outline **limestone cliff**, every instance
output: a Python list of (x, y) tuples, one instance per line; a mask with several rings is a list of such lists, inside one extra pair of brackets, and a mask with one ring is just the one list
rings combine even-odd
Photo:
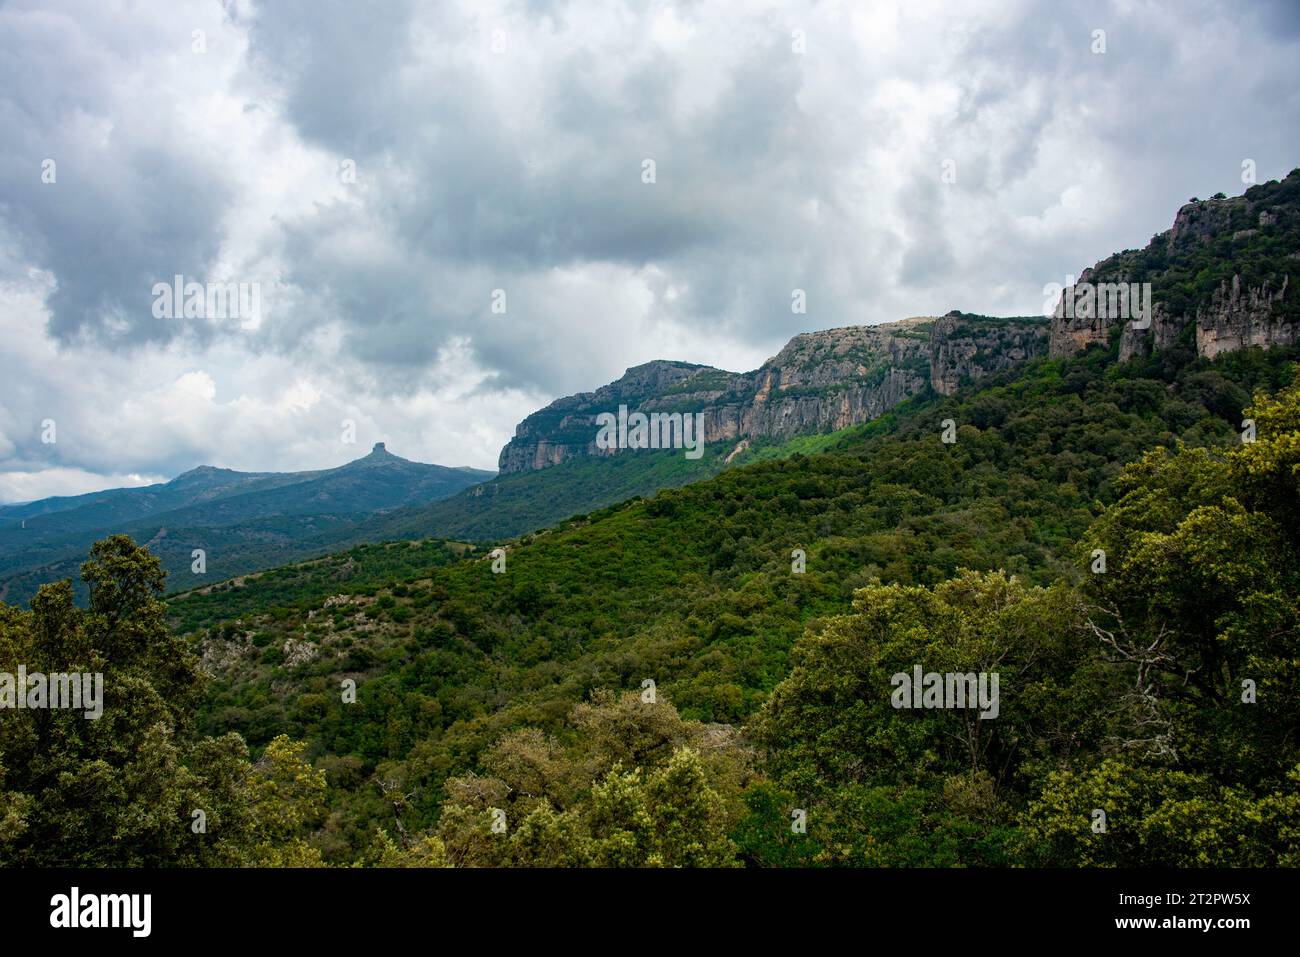
[(1242, 348), (1288, 346), (1300, 342), (1300, 300), (1292, 274), (1300, 270), (1300, 173), (1298, 169), (1283, 180), (1252, 186), (1243, 196), (1190, 201), (1178, 211), (1171, 229), (1155, 236), (1145, 249), (1119, 253), (1082, 272), (1079, 283), (1150, 283), (1152, 305), (1149, 328), (1100, 309), (1070, 316), (1064, 292), (1052, 322), (1049, 353), (1053, 357), (1069, 356), (1095, 344), (1107, 347), (1115, 336), (1119, 361), (1182, 345), (1207, 358)]
[(596, 391), (563, 398), (525, 419), (500, 455), (499, 467), (502, 474), (544, 468), (575, 457), (613, 454), (597, 448), (595, 416), (625, 405), (638, 412), (699, 412), (703, 417), (704, 441), (734, 444), (757, 437), (787, 438), (803, 434), (829, 432), (871, 420), (906, 399), (930, 389), (949, 395), (962, 384), (1046, 351), (1047, 321), (988, 319), (953, 312), (944, 317), (918, 317), (876, 326), (854, 326), (800, 334), (753, 373), (732, 373), (710, 367), (660, 360), (629, 369), (622, 378)]
[(1002, 370), (1046, 351), (1049, 331), (1045, 323), (1037, 320), (994, 320), (951, 313), (934, 323), (930, 340), (930, 383), (935, 392), (950, 396), (965, 382), (975, 382), (992, 372)]

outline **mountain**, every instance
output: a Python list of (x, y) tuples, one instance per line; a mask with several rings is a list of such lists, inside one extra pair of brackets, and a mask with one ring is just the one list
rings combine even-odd
[(583, 456), (612, 456), (625, 450), (597, 448), (597, 417), (601, 413), (617, 413), (620, 404), (643, 413), (699, 413), (703, 418), (704, 439), (707, 444), (729, 443), (733, 451), (749, 440), (831, 432), (868, 421), (930, 387), (949, 395), (960, 384), (1045, 351), (1048, 342), (1046, 317), (999, 319), (964, 315), (955, 311), (944, 317), (920, 317), (874, 326), (853, 326), (799, 334), (759, 369), (743, 374), (679, 362), (656, 361), (630, 369), (618, 380), (593, 392), (563, 398), (525, 419), (500, 455), (499, 470), (502, 476), (550, 467)]
[[(414, 465), (390, 455), (381, 446), (365, 458), (333, 472), (274, 475), (201, 468), (165, 484), (0, 508), (0, 597), (24, 597), (41, 581), (71, 571), (95, 531), (125, 530), (166, 554), (174, 585), (189, 573), (188, 543), (204, 539), (221, 558), (220, 575), (232, 575), (359, 542), (436, 537), (489, 541), (517, 536), (633, 498), (704, 479), (750, 462), (819, 450), (827, 437), (873, 420), (909, 401), (955, 394), (1043, 355), (1061, 359), (1095, 346), (1112, 350), (1118, 362), (1141, 359), (1167, 363), (1190, 355), (1211, 358), (1250, 346), (1285, 347), (1297, 342), (1300, 310), (1292, 278), (1300, 252), (1300, 170), (1280, 181), (1253, 186), (1241, 197), (1192, 201), (1180, 209), (1170, 230), (1155, 236), (1147, 247), (1115, 254), (1082, 271), (1078, 284), (1148, 283), (1152, 313), (1148, 329), (1103, 309), (1067, 309), (1067, 290), (1053, 317), (994, 318), (954, 312), (875, 326), (852, 326), (799, 334), (757, 370), (741, 373), (665, 359), (638, 366), (596, 391), (561, 398), (523, 420), (499, 457), (499, 476)], [(600, 448), (598, 416), (622, 408), (645, 414), (700, 415), (704, 446), (698, 459), (677, 450)]]
[[(1187, 324), (1173, 343), (1123, 355), (1119, 322), (1092, 343), (1059, 347), (1084, 325), (1060, 314), (1049, 325), (957, 316), (895, 325), (869, 337), (836, 329), (799, 338), (756, 373), (741, 376), (678, 363), (653, 363), (594, 393), (562, 400), (520, 426), (500, 477), (428, 509), (496, 496), (507, 505), (526, 483), (596, 481), (614, 464), (686, 462), (680, 451), (593, 454), (589, 417), (617, 400), (670, 409), (676, 395), (704, 405), (724, 440), (701, 461), (717, 473), (507, 542), (502, 573), (467, 548), (456, 561), (408, 563), (409, 548), (447, 549), (445, 542), (378, 546), (173, 599), (168, 613), (217, 679), (202, 720), (209, 734), (237, 731), (256, 743), (289, 733), (324, 755), (333, 815), (321, 852), (338, 863), (356, 859), (385, 814), (370, 798), (375, 773), (417, 795), (402, 811), (405, 829), (434, 835), (458, 863), (547, 863), (512, 844), (474, 843), (469, 827), (493, 805), (533, 836), (563, 807), (567, 827), (602, 835), (602, 768), (668, 766), (663, 740), (698, 750), (697, 788), (732, 803), (727, 834), (741, 860), (763, 864), (941, 865), (1250, 863), (1241, 844), (1213, 841), (1218, 829), (1247, 833), (1259, 861), (1286, 860), (1288, 824), (1276, 818), (1296, 761), (1294, 683), (1285, 663), (1300, 620), (1295, 604), (1294, 435), (1300, 435), (1299, 345), (1275, 341), (1200, 351)], [(940, 711), (903, 715), (888, 708), (889, 674), (918, 662), (976, 671), (991, 656), (1006, 683), (1000, 721), (984, 724)], [(1263, 320), (1295, 308), (1290, 278), (1212, 259), (1207, 279), (1183, 305), (1155, 267), (1131, 268), (1125, 279), (1155, 282), (1167, 315), (1203, 316), (1217, 298), (1217, 274), (1287, 289)], [(1137, 648), (1170, 641), (1168, 668), (1137, 664), (1087, 638), (1111, 601)], [(830, 428), (896, 398), (889, 381), (911, 393), (873, 420), (790, 442), (818, 442), (806, 455), (779, 442), (784, 419)], [(1231, 679), (1256, 672), (1271, 689), (1271, 711), (1241, 716)], [(1089, 809), (1123, 798), (1112, 826), (1124, 840), (1086, 843)], [(1240, 439), (1241, 416), (1254, 404), (1262, 429), (1258, 455)], [(1258, 569), (1258, 595), (1239, 576), (1214, 585), (1221, 561)], [(747, 437), (773, 451), (767, 460), (723, 462)], [(788, 807), (810, 807), (808, 840), (790, 842)], [(1209, 828), (1189, 835), (1164, 827), (1171, 807)], [(364, 689), (353, 706), (337, 702), (340, 677)], [(1109, 551), (1109, 573), (1097, 575), (1091, 534)], [(654, 680), (659, 710), (638, 702), (647, 678)], [(881, 352), (852, 357), (852, 343), (869, 341)], [(1115, 799), (1113, 780), (1142, 782)], [(957, 424), (953, 443), (940, 441), (947, 419)], [(1133, 704), (1135, 674), (1148, 698)]]
[[(1070, 590), (1086, 576), (1089, 528), (1120, 506), (1162, 521), (1177, 496), (1169, 489), (1135, 505), (1124, 465), (1185, 442), (1217, 460), (1243, 448), (1237, 428), (1253, 391), (1273, 392), (1294, 381), (1298, 347), (1242, 350), (1151, 369), (1101, 349), (1054, 361), (1043, 355), (985, 376), (975, 388), (916, 396), (878, 419), (836, 433), (819, 453), (756, 462), (504, 543), (506, 564), (498, 575), (482, 549), (444, 563), (404, 559), (444, 543), (392, 543), (171, 598), (168, 616), (216, 678), (201, 721), (207, 734), (238, 732), (259, 748), (283, 733), (305, 742), (330, 782), (330, 821), (317, 839), (326, 859), (341, 864), (363, 856), (376, 827), (392, 827), (392, 810), (371, 797), (379, 775), (404, 787), (403, 828), (437, 836), (458, 864), (552, 863), (510, 843), (474, 842), (469, 828), (500, 806), (521, 834), (536, 834), (551, 812), (603, 834), (596, 785), (616, 762), (651, 773), (679, 746), (700, 754), (697, 791), (724, 796), (739, 859), (766, 864), (980, 865), (1086, 863), (1089, 849), (1033, 837), (1045, 829), (1085, 832), (1094, 791), (1067, 802), (1052, 775), (1092, 773), (1117, 734), (1133, 738), (1126, 697), (1134, 676), (1099, 653)], [(1293, 707), (1272, 735), (1273, 714), (1238, 719), (1221, 691), (1169, 706), (1193, 752), (1175, 775), (1156, 758), (1102, 771), (1150, 789), (1132, 797), (1133, 828), (1159, 828), (1161, 802), (1220, 809), (1207, 766), (1233, 784), (1235, 801), (1277, 801), (1300, 754), (1277, 739), (1295, 726)], [(946, 670), (983, 671), (981, 655), (991, 656), (1004, 679), (1001, 718), (986, 725), (941, 711), (902, 715), (889, 709), (889, 675), (921, 663)], [(1106, 862), (1159, 863), (1206, 848), (1230, 864), (1237, 844), (1151, 838), (1098, 848)], [(1126, 578), (1124, 538), (1108, 545), (1112, 574), (1141, 601), (1154, 585)], [(787, 842), (789, 807), (805, 807), (818, 823), (806, 846)], [(1231, 769), (1242, 735), (1270, 759), (1247, 779)], [(1251, 644), (1251, 668), (1283, 676), (1271, 650)], [(1287, 608), (1284, 583), (1257, 613)], [(1227, 586), (1186, 599), (1194, 605), (1236, 593)], [(1259, 848), (1283, 854), (1287, 840), (1260, 836)], [(356, 681), (356, 703), (339, 702), (343, 679)], [(940, 441), (946, 419), (959, 423), (954, 443)], [(583, 457), (531, 475), (604, 461)], [(1180, 668), (1167, 684), (1176, 695), (1187, 674)], [(1281, 685), (1270, 692), (1279, 703), (1296, 700)], [(1166, 590), (1186, 571), (1157, 579)], [(652, 679), (656, 705), (640, 696)]]
[[(632, 368), (617, 380), (592, 392), (566, 397), (525, 418), (501, 453), (499, 477), (438, 501), (385, 514), (358, 526), (358, 540), (376, 541), (433, 536), (488, 541), (520, 535), (639, 496), (709, 478), (723, 470), (752, 462), (821, 451), (845, 430), (874, 419), (912, 398), (949, 393), (1046, 353), (1049, 334), (1047, 317), (992, 318), (953, 311), (942, 317), (920, 317), (877, 326), (853, 326), (800, 334), (756, 371), (736, 373), (684, 362), (660, 360)], [(699, 458), (689, 458), (679, 449), (599, 449), (596, 440), (600, 412), (616, 413), (620, 405), (645, 413), (700, 413), (705, 441)]]
[(756, 461), (816, 452), (834, 442), (841, 432), (752, 441), (742, 448), (706, 443), (700, 459), (689, 459), (677, 450), (631, 450), (615, 456), (578, 456), (546, 469), (517, 472), (472, 487), (438, 502), (396, 510), (365, 521), (356, 527), (357, 540), (382, 541), (433, 536), (484, 542), (513, 537), (572, 518), (583, 519), (590, 513), (632, 498), (652, 496), (657, 491), (700, 481), (729, 468)]
[(41, 582), (73, 576), (89, 542), (119, 531), (146, 543), (161, 557), (174, 585), (194, 580), (192, 551), (204, 550), (207, 580), (218, 580), (351, 544), (350, 530), (363, 520), (396, 509), (442, 498), (493, 476), (490, 472), (410, 462), (389, 452), (378, 442), (368, 455), (333, 469), (287, 473), (246, 473), (204, 466), (185, 473), (167, 483), (37, 501), (0, 510), (0, 599), (26, 600)]
[(6, 527), (10, 524), (45, 515), (61, 514), (62, 528), (94, 528), (116, 521), (127, 520), (157, 511), (163, 511), (230, 494), (236, 494), (250, 486), (279, 481), (290, 483), (299, 479), (298, 474), (251, 473), (201, 466), (179, 476), (170, 482), (138, 487), (110, 489), (76, 496), (59, 496), (13, 505), (0, 505), (0, 522)]
[(1206, 358), (1252, 346), (1286, 346), (1300, 341), (1300, 300), (1295, 291), (1295, 276), (1300, 270), (1300, 172), (1298, 168), (1282, 180), (1252, 186), (1242, 196), (1195, 199), (1180, 208), (1170, 229), (1155, 236), (1144, 249), (1119, 252), (1082, 271), (1079, 283), (1151, 283), (1151, 328), (1144, 329), (1106, 309), (1068, 309), (1070, 292), (1064, 291), (1052, 327), (1050, 353), (1054, 357), (1074, 354), (1093, 345), (1108, 345), (1117, 337), (1119, 361), (1181, 347)]
[[(370, 455), (335, 470), (300, 473), (243, 473), (203, 466), (162, 485), (43, 500), (0, 509), (0, 599), (25, 600), (41, 582), (74, 574), (87, 543), (117, 530), (147, 543), (164, 558), (172, 586), (188, 586), (193, 548), (205, 548), (211, 577), (226, 578), (358, 543), (434, 537), (488, 541), (519, 535), (632, 498), (707, 478), (727, 467), (821, 449), (834, 434), (875, 418), (915, 395), (944, 394), (1045, 352), (1049, 338), (1046, 317), (995, 318), (952, 312), (942, 317), (920, 317), (877, 326), (853, 326), (800, 334), (756, 371), (737, 374), (702, 365), (662, 360), (629, 369), (621, 378), (593, 392), (563, 398), (524, 419), (502, 452), (500, 475), (405, 462), (378, 444)], [(698, 458), (678, 450), (598, 449), (596, 416), (623, 405), (636, 411), (701, 415), (704, 441)]]

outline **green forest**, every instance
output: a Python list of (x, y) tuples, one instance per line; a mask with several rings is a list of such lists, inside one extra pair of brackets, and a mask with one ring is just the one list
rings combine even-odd
[[(1118, 365), (1112, 345), (1066, 359), (1038, 358), (948, 397), (920, 395), (869, 423), (647, 498), (637, 497), (509, 541), (390, 541), (169, 598), (158, 559), (124, 535), (98, 541), (81, 570), (90, 604), (79, 608), (68, 581), (43, 586), (27, 608), (0, 607), (0, 669), (105, 673), (103, 719), (50, 710), (11, 711), (0, 725), (0, 865), (125, 866), (1268, 866), (1300, 864), (1300, 383), (1296, 348), (1248, 349), (1205, 360), (1187, 343)], [(985, 721), (972, 710), (894, 708), (890, 677), (919, 665), (927, 671), (1000, 675), (1000, 715)]]

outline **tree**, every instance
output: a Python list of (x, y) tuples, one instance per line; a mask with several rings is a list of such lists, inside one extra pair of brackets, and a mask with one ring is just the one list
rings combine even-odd
[(195, 735), (193, 710), (203, 691), (203, 678), (190, 648), (166, 629), (160, 599), (164, 578), (158, 559), (123, 535), (95, 543), (81, 573), (91, 590), (88, 610), (76, 608), (69, 580), (43, 585), (26, 612), (0, 605), (0, 672), (89, 677), (82, 687), (102, 687), (101, 712), (48, 707), (0, 711), (0, 864), (46, 866), (153, 866), (244, 863), (303, 864), (320, 858), (303, 839), (323, 807), (324, 780), (302, 760), (302, 746), (277, 738), (257, 766), (249, 765), (246, 743), (234, 733), (215, 739)]
[(645, 774), (640, 768), (625, 772), (618, 765), (593, 786), (589, 822), (594, 860), (598, 865), (624, 867), (721, 867), (735, 864), (735, 847), (724, 831), (726, 816), (721, 798), (710, 785), (698, 752), (688, 748), (678, 749), (663, 766)]
[(1091, 529), (1085, 548), (1106, 551), (1109, 571), (1088, 581), (1089, 626), (1131, 689), (1113, 737), (1117, 746), (1194, 770), (1211, 769), (1224, 779), (1274, 787), (1300, 759), (1300, 503), (1300, 384), (1271, 399), (1259, 395), (1245, 414), (1256, 422), (1256, 439), (1224, 452), (1183, 448), (1152, 452), (1124, 472), (1119, 483), (1122, 496)]

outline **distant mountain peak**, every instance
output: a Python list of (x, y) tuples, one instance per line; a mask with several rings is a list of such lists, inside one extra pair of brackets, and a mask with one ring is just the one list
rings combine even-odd
[(216, 467), (209, 465), (201, 465), (178, 475), (168, 483), (173, 485), (184, 484), (200, 481), (205, 481), (222, 477), (235, 476), (241, 474), (229, 469)]
[[(209, 573), (225, 578), (319, 553), (326, 544), (351, 542), (365, 520), (399, 508), (422, 506), (493, 477), (491, 472), (412, 462), (390, 453), (381, 441), (370, 452), (338, 467), (305, 471), (266, 473), (243, 472), (206, 465), (191, 469), (168, 483), (103, 491), (82, 496), (48, 499), (0, 509), (0, 600), (27, 599), (42, 583), (62, 577), (74, 577), (92, 541), (111, 533), (122, 532), (145, 544), (161, 559), (172, 583), (192, 584), (191, 553), (196, 544), (221, 541), (220, 551), (209, 551)], [(344, 445), (354, 455), (360, 450)]]
[(384, 442), (376, 442), (369, 453), (346, 464), (343, 468), (359, 466), (365, 467), (384, 466), (403, 464), (417, 464), (394, 454), (388, 450)]

